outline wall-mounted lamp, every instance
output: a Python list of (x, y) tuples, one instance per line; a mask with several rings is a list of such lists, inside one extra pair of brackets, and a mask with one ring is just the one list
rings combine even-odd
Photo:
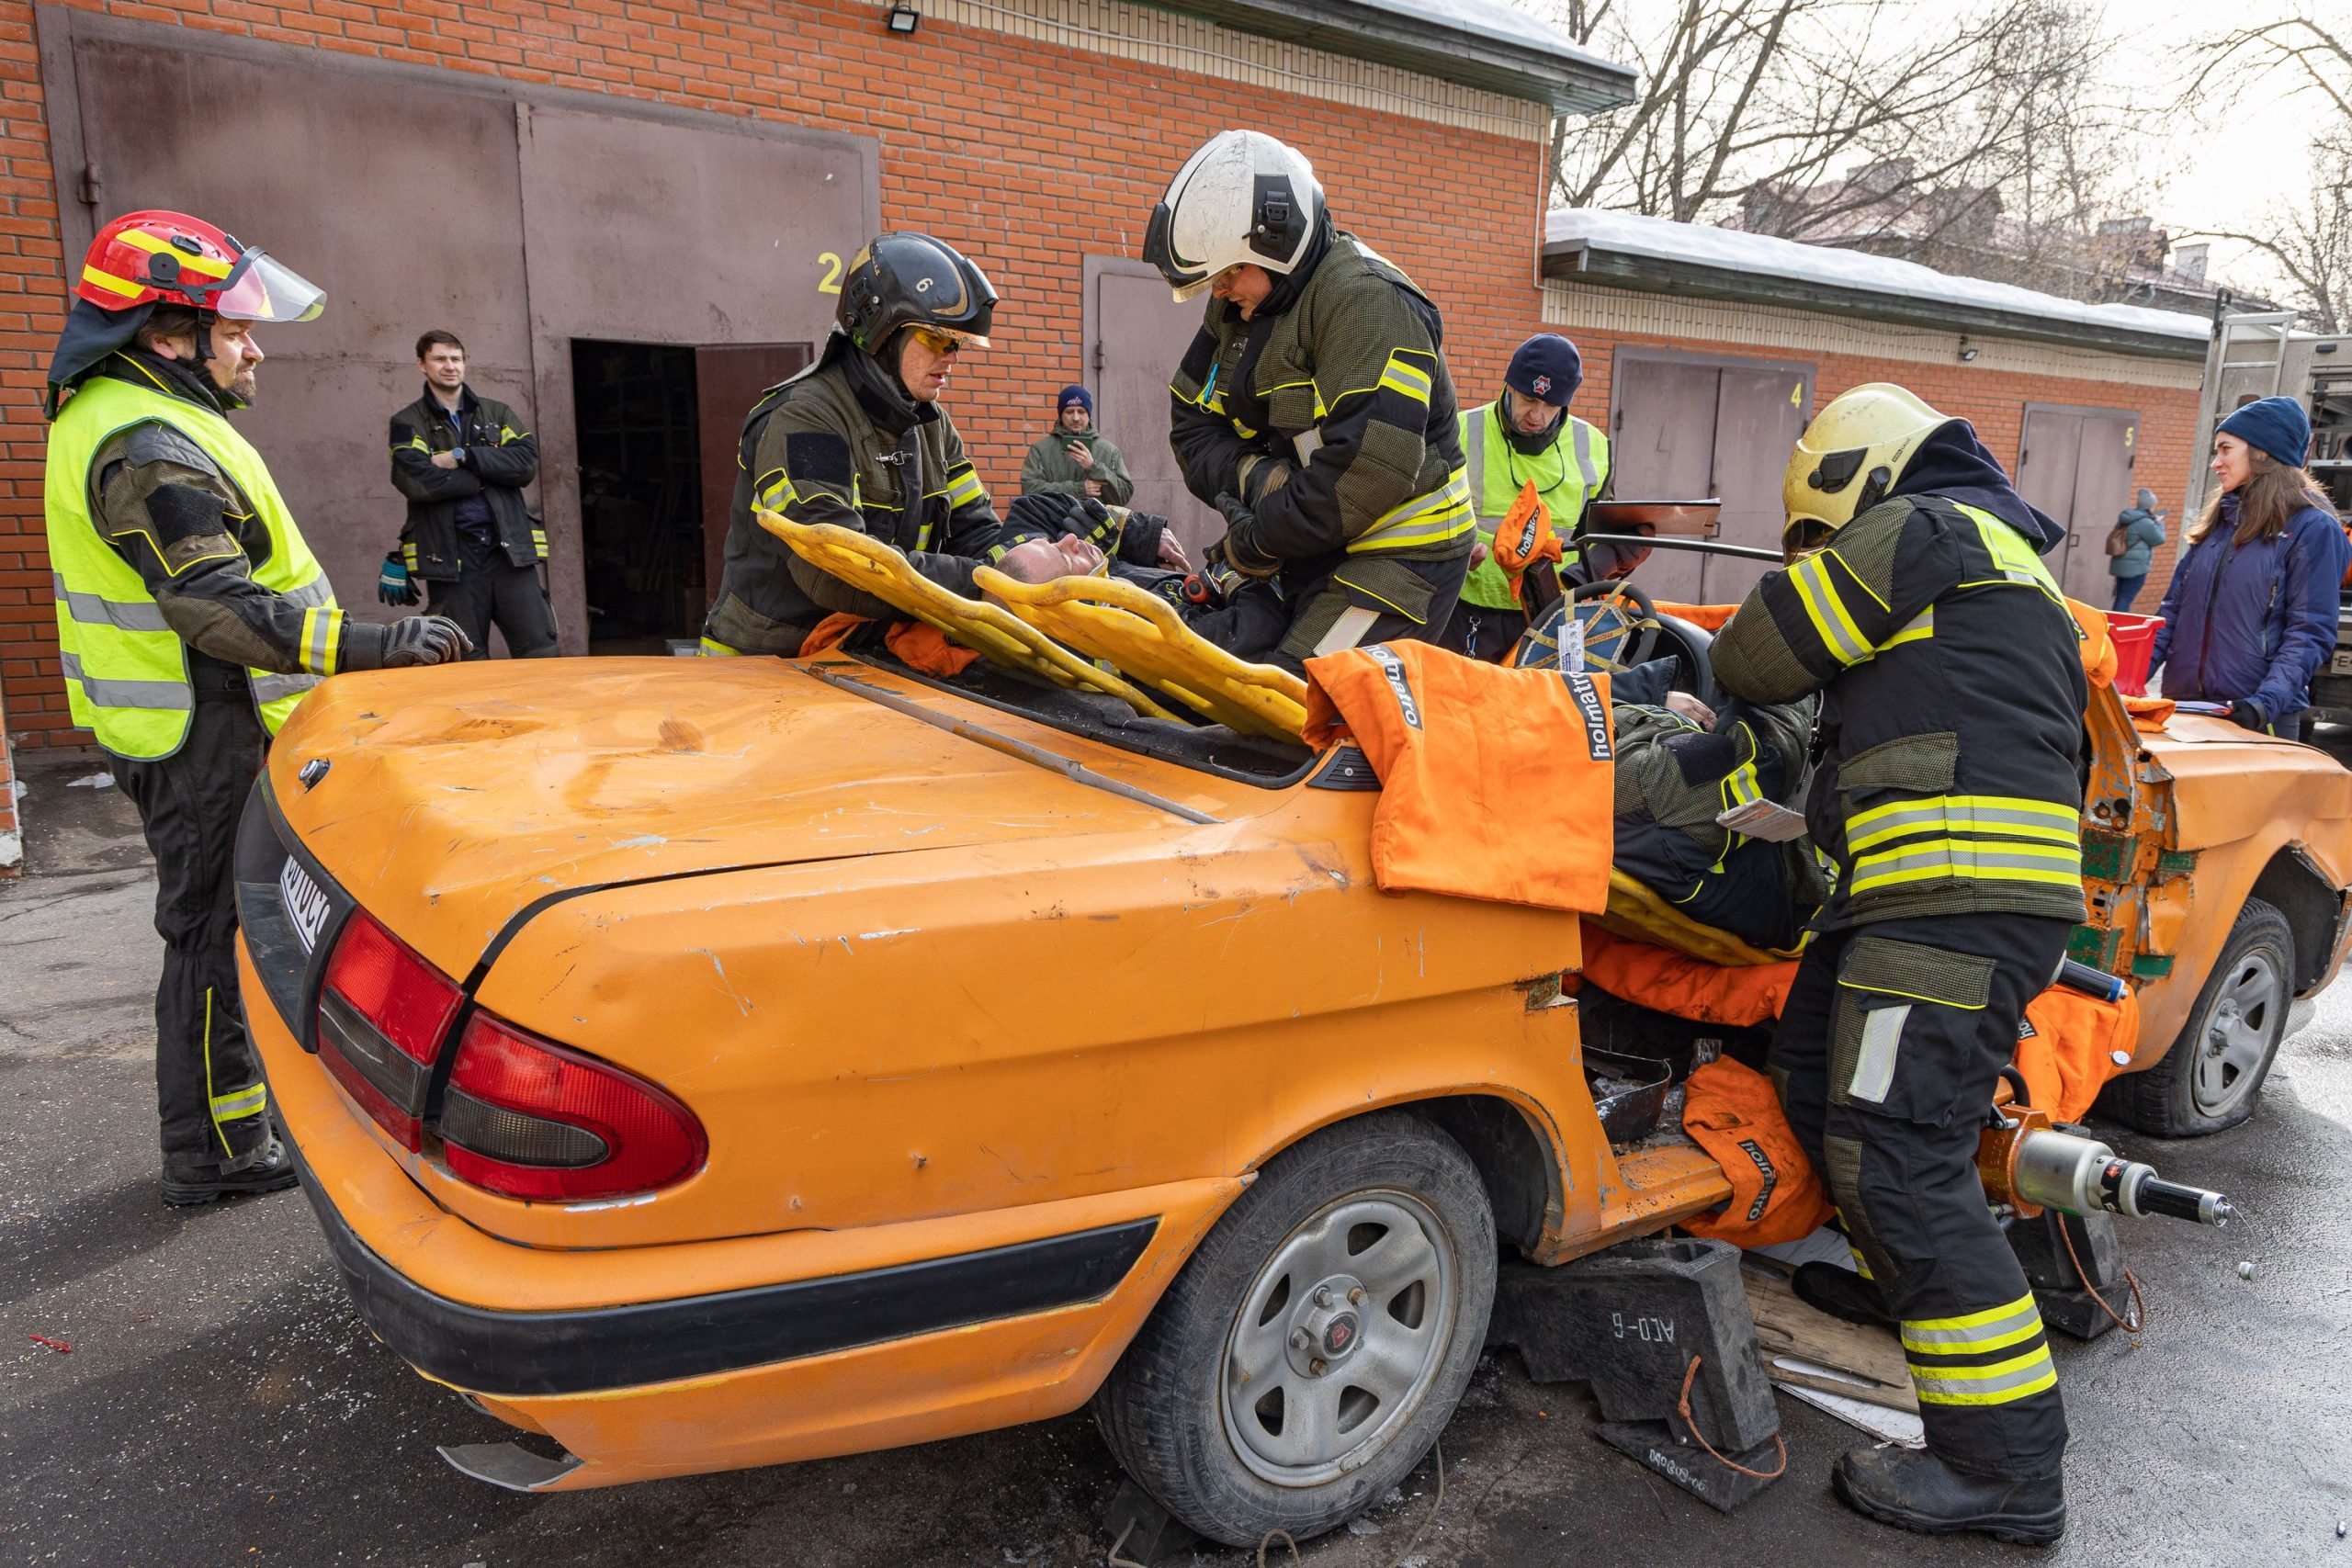
[(1966, 334), (1962, 334), (1960, 338), (1957, 357), (1962, 363), (1970, 363), (1977, 359), (1980, 350), (1971, 344)]
[(899, 4), (892, 6), (886, 14), (886, 28), (888, 32), (899, 35), (912, 35), (918, 30), (922, 16), (911, 5)]

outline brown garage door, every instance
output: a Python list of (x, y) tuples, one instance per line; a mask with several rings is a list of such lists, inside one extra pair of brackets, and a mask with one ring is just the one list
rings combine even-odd
[(2069, 595), (2104, 609), (2112, 600), (2112, 580), (2104, 548), (2104, 540), (2132, 496), (2138, 415), (2123, 411), (2028, 405), (2023, 421), (2016, 480), (2019, 492), (2067, 531), (2066, 541), (2044, 558)]
[[(96, 203), (82, 208), (75, 255), (98, 221), (146, 206), (190, 210), (275, 254), (327, 290), (326, 310), (315, 321), (261, 330), (260, 398), (237, 423), (263, 453), (345, 606), (379, 615), (372, 579), (405, 519), (404, 502), (390, 485), (387, 428), (392, 412), (423, 394), (412, 346), (420, 331), (446, 327), (465, 339), (473, 385), (530, 415), (531, 384), (513, 106), (496, 99), (381, 79), (279, 70), (257, 61), (80, 36), (72, 45), (80, 150), (97, 173)], [(216, 120), (218, 105), (236, 104), (234, 141), (267, 155), (232, 156), (220, 135), (191, 134), (188, 128)]]
[[(1136, 484), (1133, 506), (1171, 518), (1197, 564), (1204, 548), (1223, 535), (1224, 520), (1187, 492), (1170, 445), (1170, 381), (1202, 318), (1202, 303), (1177, 304), (1156, 268), (1126, 258), (1088, 256), (1084, 263), (1084, 325), (1100, 428), (1119, 447)], [(1039, 399), (1038, 435), (1046, 428), (1048, 389)]]
[[(1713, 359), (1662, 351), (1619, 349), (1613, 357), (1611, 431), (1614, 496), (1627, 500), (1721, 499), (1720, 537), (1724, 542), (1778, 550), (1783, 521), (1780, 486), (1789, 454), (1810, 413), (1813, 370), (1809, 365), (1741, 359)], [(1656, 598), (1701, 603), (1736, 603), (1770, 566), (1732, 558), (1659, 550), (1640, 569), (1635, 580)]]
[[(694, 346), (820, 343), (830, 325), (844, 260), (879, 225), (878, 151), (872, 138), (755, 124), (667, 107), (585, 107), (580, 95), (54, 8), (42, 12), (43, 73), (69, 250), (77, 255), (99, 220), (145, 205), (192, 209), (272, 251), (328, 291), (321, 320), (265, 333), (264, 400), (239, 422), (264, 452), (347, 607), (377, 615), (371, 580), (405, 513), (388, 479), (388, 416), (421, 393), (412, 346), (424, 327), (448, 327), (465, 338), (476, 387), (514, 404), (539, 436), (556, 602), (568, 651), (584, 648), (571, 344), (576, 338)], [(220, 138), (187, 133), (233, 103), (237, 141), (267, 156), (230, 156)]]

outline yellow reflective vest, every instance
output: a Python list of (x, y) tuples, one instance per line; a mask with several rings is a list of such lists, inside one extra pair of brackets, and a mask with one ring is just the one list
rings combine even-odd
[(99, 535), (92, 515), (92, 463), (111, 437), (132, 425), (153, 422), (168, 425), (201, 448), (222, 470), (268, 532), (270, 553), (251, 573), (257, 583), (306, 607), (302, 658), (311, 674), (248, 671), (257, 711), (267, 733), (276, 734), (303, 695), (334, 667), (343, 628), (332, 590), (260, 456), (223, 416), (179, 398), (101, 375), (84, 381), (51, 425), (45, 478), (46, 524), (62, 667), (72, 718), (115, 755), (145, 761), (172, 756), (184, 742), (195, 705), (185, 645), (168, 625), (140, 573)]
[[(1501, 400), (1460, 414), (1460, 435), (1481, 540), (1492, 549), (1494, 526), (1506, 515), (1523, 486), (1532, 479), (1549, 510), (1555, 534), (1562, 543), (1566, 561), (1576, 558), (1569, 538), (1589, 500), (1600, 490), (1610, 469), (1610, 444), (1600, 429), (1571, 415), (1565, 417), (1557, 440), (1545, 452), (1523, 457), (1510, 446), (1503, 428)], [(1505, 576), (1490, 557), (1470, 572), (1461, 596), (1464, 603), (1491, 609), (1519, 609)]]

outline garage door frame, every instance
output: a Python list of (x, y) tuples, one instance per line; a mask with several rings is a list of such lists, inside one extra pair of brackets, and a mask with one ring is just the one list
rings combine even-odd
[[(82, 177), (86, 164), (73, 52), (74, 41), (85, 39), (229, 57), (262, 64), (291, 65), (458, 92), (539, 107), (560, 108), (758, 137), (853, 153), (861, 166), (865, 232), (881, 232), (879, 145), (872, 137), (535, 83), (512, 81), (501, 76), (387, 60), (314, 46), (290, 44), (43, 4), (34, 7), (58, 211), (65, 257), (70, 264), (85, 251), (96, 231), (93, 207), (83, 200)], [(278, 236), (290, 257), (296, 247)], [(95, 209), (105, 209), (102, 187)]]
[[(129, 199), (108, 193), (107, 169), (91, 167), (91, 140), (85, 137), (81, 72), (89, 44), (168, 57), (195, 56), (261, 70), (300, 73), (314, 93), (322, 81), (368, 82), (374, 89), (450, 95), (495, 107), (515, 129), (508, 154), (517, 160), (526, 218), (530, 215), (534, 118), (565, 116), (726, 137), (781, 149), (839, 169), (845, 182), (836, 211), (855, 211), (858, 232), (842, 249), (880, 231), (880, 148), (876, 138), (482, 74), (345, 53), (328, 48), (220, 35), (200, 29), (43, 5), (34, 11), (62, 241), (61, 287), (75, 272), (99, 220), (129, 207)], [(568, 350), (548, 330), (549, 311), (571, 302), (562, 294), (544, 298), (523, 224), (513, 236), (513, 252), (522, 262), (521, 297), (502, 305), (525, 329), (522, 366), (533, 405), (524, 412), (541, 436), (541, 477), (534, 493), (548, 525), (549, 583), (566, 652), (585, 652), (585, 609)], [(697, 347), (710, 346), (708, 333), (679, 333), (649, 320), (646, 331), (621, 335)], [(251, 235), (301, 266), (302, 234)], [(407, 340), (371, 345), (387, 361), (406, 362)], [(349, 599), (360, 598), (347, 560), (335, 574)], [(381, 618), (372, 604), (351, 606), (370, 618)], [(364, 213), (342, 221), (363, 225), (375, 220)]]
[[(1818, 362), (1776, 355), (1673, 349), (1622, 344), (1611, 345), (1610, 402), (1605, 425), (1612, 445), (1612, 469), (1622, 466), (1618, 456), (1624, 433), (1620, 428), (1630, 367), (1641, 364), (1674, 364), (1718, 371), (1716, 400), (1705, 411), (1710, 429), (1710, 493), (1720, 498), (1723, 490), (1720, 443), (1721, 371), (1795, 377), (1799, 386), (1800, 432), (1811, 420), (1818, 389)], [(1702, 581), (1712, 566), (1730, 567), (1731, 558), (1685, 556), (1679, 560), (1663, 563), (1668, 570)], [(1618, 495), (1626, 500), (1693, 499), (1697, 498), (1634, 496), (1619, 489)], [(1785, 468), (1785, 453), (1775, 457), (1774, 471)], [(1713, 586), (1692, 592), (1713, 596)], [(1652, 558), (1661, 560), (1666, 551)]]

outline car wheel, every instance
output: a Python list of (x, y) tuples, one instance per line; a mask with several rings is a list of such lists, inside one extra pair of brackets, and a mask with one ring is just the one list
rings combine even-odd
[(2098, 1107), (2142, 1133), (2168, 1137), (2198, 1136), (2233, 1127), (2250, 1116), (2284, 1033), (2293, 997), (2294, 940), (2290, 927), (2276, 907), (2250, 897), (2242, 908), (2183, 1029), (2164, 1058), (2151, 1069), (2112, 1079), (2101, 1094)]
[(1337, 1527), (1397, 1485), (1430, 1448), (1458, 1403), (1480, 1355), (1492, 1303), (1497, 1260), (1493, 1218), (1480, 1178), (1464, 1150), (1439, 1127), (1408, 1111), (1376, 1112), (1325, 1129), (1274, 1157), (1199, 1246), (1096, 1396), (1093, 1411), (1109, 1448), (1141, 1486), (1193, 1531), (1230, 1545), (1253, 1546), (1276, 1529), (1300, 1540)]

